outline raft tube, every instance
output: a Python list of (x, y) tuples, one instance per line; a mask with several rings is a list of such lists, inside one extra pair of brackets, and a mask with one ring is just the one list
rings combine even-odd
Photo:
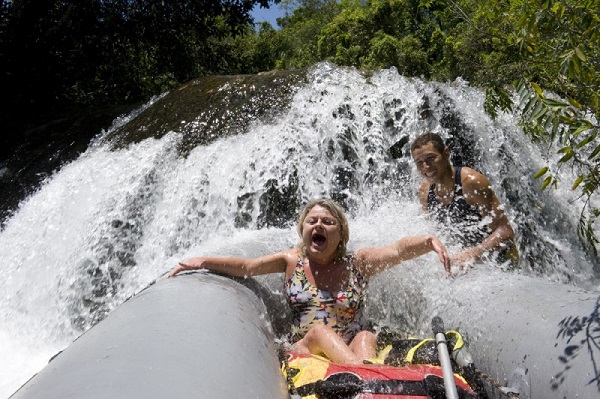
[[(267, 315), (264, 303), (271, 309), (277, 298), (253, 279), (240, 281), (204, 272), (197, 272), (159, 281), (130, 299), (58, 355), (42, 370), (13, 395), (12, 399), (59, 399), (74, 397), (83, 399), (125, 397), (164, 398), (290, 398), (281, 370), (272, 328)], [(492, 275), (488, 281), (479, 277), (475, 284), (468, 274), (451, 283), (448, 302), (427, 311), (442, 316), (447, 328), (459, 330), (467, 342), (475, 365), (497, 383), (518, 388), (522, 398), (538, 399), (555, 398), (596, 399), (600, 393), (600, 336), (600, 296), (595, 292), (515, 274), (509, 284), (500, 285)]]
[(281, 371), (273, 332), (267, 319), (265, 307), (254, 291), (232, 279), (203, 272), (198, 272), (160, 280), (128, 300), (50, 361), (48, 365), (21, 387), (11, 398), (16, 399), (45, 399), (144, 398), (148, 399), (183, 398), (289, 398), (287, 388)]
[(600, 293), (535, 278), (517, 275), (511, 276), (510, 283), (499, 284), (497, 279), (492, 276), (477, 279), (476, 285), (467, 274), (454, 281), (447, 304), (438, 309), (447, 327), (459, 330), (468, 343), (475, 365), (496, 381), (504, 385), (520, 386), (521, 396), (533, 399), (562, 398), (595, 399), (600, 397)]

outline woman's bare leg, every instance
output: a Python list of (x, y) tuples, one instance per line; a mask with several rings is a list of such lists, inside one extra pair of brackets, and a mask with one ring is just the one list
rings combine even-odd
[(354, 364), (362, 364), (363, 359), (358, 357), (335, 331), (326, 325), (314, 325), (307, 333), (304, 337), (293, 345), (292, 349), (302, 353), (321, 354), (325, 354), (333, 363)]
[(357, 357), (361, 360), (366, 360), (374, 358), (376, 355), (376, 351), (377, 339), (375, 334), (369, 331), (360, 331), (354, 338), (350, 344), (349, 347)]

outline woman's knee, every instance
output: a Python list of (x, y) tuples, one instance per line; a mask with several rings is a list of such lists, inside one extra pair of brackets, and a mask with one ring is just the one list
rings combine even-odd
[(307, 332), (306, 336), (310, 339), (317, 339), (317, 337), (327, 337), (333, 335), (331, 334), (336, 334), (334, 330), (330, 327), (326, 325), (322, 324), (316, 324)]
[(355, 341), (360, 342), (371, 344), (376, 344), (377, 340), (376, 336), (373, 332), (364, 330), (357, 333), (354, 339)]

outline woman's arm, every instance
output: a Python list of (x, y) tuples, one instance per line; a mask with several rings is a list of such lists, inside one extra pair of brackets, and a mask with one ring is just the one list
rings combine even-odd
[(460, 253), (452, 256), (453, 262), (460, 265), (476, 261), (484, 254), (501, 248), (504, 246), (511, 245), (514, 239), (514, 231), (511, 226), (506, 215), (503, 210), (499, 200), (491, 188), (489, 180), (483, 175), (476, 171), (469, 168), (463, 168), (465, 174), (462, 176), (463, 186), (463, 192), (466, 202), (477, 207), (480, 211), (481, 215), (484, 220), (490, 220), (489, 226), (491, 231), (490, 235), (483, 240), (480, 244), (466, 249)]
[(437, 237), (430, 235), (424, 236), (413, 236), (403, 238), (385, 247), (371, 248), (362, 248), (356, 251), (356, 265), (359, 269), (366, 277), (370, 277), (384, 270), (394, 266), (404, 261), (412, 259), (432, 251), (436, 252), (446, 271), (450, 272), (450, 263), (449, 256), (444, 246)]
[(257, 275), (281, 272), (285, 272), (288, 262), (295, 259), (293, 253), (296, 250), (290, 250), (251, 259), (232, 257), (195, 257), (182, 262), (169, 273), (168, 277), (173, 277), (183, 271), (204, 269), (236, 277), (248, 277)]

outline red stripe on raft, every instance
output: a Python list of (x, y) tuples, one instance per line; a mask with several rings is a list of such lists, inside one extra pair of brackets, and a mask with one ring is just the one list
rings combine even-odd
[[(327, 359), (317, 356), (288, 351), (288, 361), (291, 368), (307, 368), (301, 372), (313, 374), (312, 383), (319, 379), (326, 379), (328, 376), (340, 373), (350, 373), (354, 374), (364, 381), (388, 381), (392, 380), (409, 381), (422, 381), (429, 375), (434, 375), (443, 378), (442, 367), (426, 364), (411, 364), (400, 367), (382, 364), (374, 364), (354, 365), (331, 363)], [(421, 399), (427, 396), (417, 396), (381, 394), (373, 394), (367, 393), (356, 396), (356, 399), (364, 399), (368, 398), (381, 399), (397, 399), (401, 397), (404, 399)], [(457, 386), (470, 393), (474, 391), (462, 378), (455, 376), (455, 382)], [(323, 365), (325, 362), (327, 366), (323, 374), (319, 375), (318, 371), (314, 374), (308, 369), (312, 366), (316, 369), (321, 367), (313, 365)]]

